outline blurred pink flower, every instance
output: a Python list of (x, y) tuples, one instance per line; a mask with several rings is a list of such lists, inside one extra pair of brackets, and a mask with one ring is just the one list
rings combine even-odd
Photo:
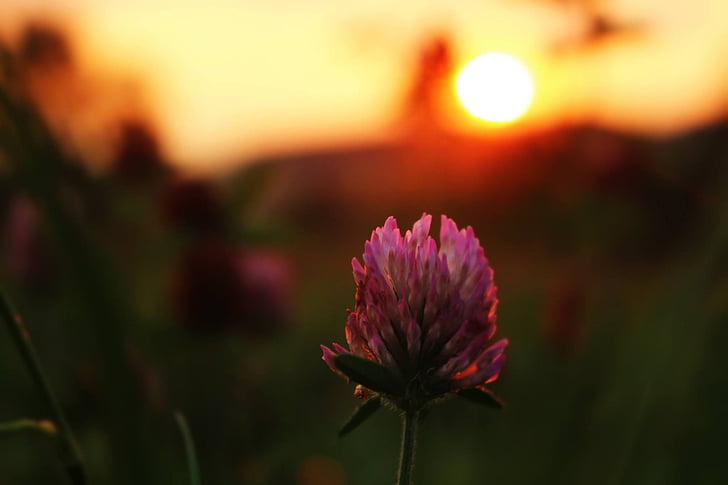
[(547, 306), (545, 316), (544, 336), (548, 344), (563, 356), (569, 356), (575, 353), (584, 342), (586, 321), (585, 316), (587, 297), (586, 291), (587, 283), (581, 271), (571, 270), (560, 276), (554, 283)]
[(195, 233), (212, 233), (221, 232), (224, 226), (224, 204), (217, 186), (212, 182), (201, 179), (177, 179), (169, 182), (164, 189), (161, 198), (161, 206), (162, 218), (167, 225), (177, 230)]
[(488, 345), (496, 330), (496, 288), (493, 282), (493, 273), (471, 226), (459, 231), (454, 221), (443, 215), (441, 219), (440, 248), (429, 234), (432, 216), (425, 213), (403, 237), (395, 219), (390, 216), (383, 226), (374, 230), (363, 255), (364, 266), (355, 257), (352, 262), (356, 287), (356, 304), (346, 323), (346, 334), (349, 350), (335, 343), (331, 348), (322, 345), (323, 358), (332, 370), (339, 373), (334, 363), (337, 354), (351, 353), (386, 366), (404, 379), (408, 387), (425, 401), (449, 392), (475, 388), (480, 389), (497, 378), (505, 361), (504, 351), (508, 342), (504, 339)]
[(171, 292), (171, 307), (175, 315), (190, 331), (213, 334), (225, 331), (239, 330), (251, 334), (269, 334), (279, 329), (290, 320), (293, 306), (293, 279), (290, 261), (285, 254), (272, 250), (243, 248), (222, 240), (210, 239), (199, 241), (184, 252), (174, 271)]
[(73, 66), (74, 58), (67, 34), (58, 26), (52, 24), (40, 22), (29, 22), (22, 32), (19, 44), (19, 57), (23, 65), (42, 69), (46, 71), (55, 68), (68, 68)]
[(38, 214), (30, 199), (24, 196), (16, 196), (10, 202), (5, 229), (5, 262), (10, 273), (20, 284), (37, 289), (45, 288), (53, 279), (53, 261), (42, 241), (40, 223)]
[(111, 165), (111, 172), (114, 178), (130, 186), (142, 186), (163, 174), (168, 170), (157, 136), (153, 128), (146, 121), (134, 119), (121, 120), (119, 137)]

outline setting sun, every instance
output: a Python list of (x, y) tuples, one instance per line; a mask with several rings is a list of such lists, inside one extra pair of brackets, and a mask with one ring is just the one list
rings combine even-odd
[(489, 53), (480, 56), (469, 62), (461, 71), (457, 78), (456, 88), (459, 99), (468, 112), (480, 119), (493, 122), (508, 122), (517, 119), (529, 108), (533, 99), (534, 87), (532, 76), (524, 64), (512, 56), (502, 53)]

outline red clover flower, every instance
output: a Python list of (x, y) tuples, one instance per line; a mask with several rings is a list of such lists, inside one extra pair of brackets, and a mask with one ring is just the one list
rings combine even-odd
[(322, 347), (323, 359), (334, 372), (358, 383), (355, 395), (366, 399), (338, 435), (346, 434), (364, 421), (379, 408), (382, 402), (390, 403), (403, 411), (403, 428), (397, 485), (412, 485), (416, 436), (422, 407), (435, 399), (453, 392), (497, 408), (501, 403), (484, 386), (497, 378), (505, 361), (504, 351), (509, 341), (503, 339), (491, 344), (495, 330), (497, 298), (492, 271), (471, 226), (459, 231), (454, 221), (443, 215), (441, 219), (440, 248), (429, 234), (432, 217), (425, 213), (403, 237), (394, 217), (388, 217), (383, 227), (376, 228), (365, 245), (362, 265), (355, 257), (352, 261), (356, 290), (356, 303), (347, 320), (345, 330), (349, 350), (338, 344)]
[(471, 389), (485, 390), (484, 386), (497, 378), (505, 360), (506, 338), (489, 345), (496, 330), (496, 288), (493, 282), (493, 273), (471, 226), (459, 231), (453, 220), (443, 215), (441, 219), (440, 248), (429, 234), (432, 216), (425, 213), (402, 237), (395, 218), (389, 216), (383, 227), (376, 228), (365, 245), (362, 265), (355, 257), (352, 262), (356, 291), (356, 304), (346, 323), (346, 338), (349, 349), (335, 343), (331, 348), (322, 345), (324, 361), (336, 372), (357, 379), (342, 368), (337, 356), (351, 354), (385, 366), (404, 386), (400, 395), (390, 393), (391, 386), (381, 394), (400, 408), (421, 406), (432, 399), (447, 393)]

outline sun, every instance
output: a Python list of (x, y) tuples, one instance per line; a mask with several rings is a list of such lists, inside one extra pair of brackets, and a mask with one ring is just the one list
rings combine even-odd
[(456, 83), (456, 89), (459, 99), (468, 112), (478, 118), (493, 122), (511, 122), (524, 114), (532, 103), (534, 94), (534, 84), (531, 74), (524, 64), (513, 56), (504, 53), (492, 52), (477, 57), (468, 63), (459, 73)]

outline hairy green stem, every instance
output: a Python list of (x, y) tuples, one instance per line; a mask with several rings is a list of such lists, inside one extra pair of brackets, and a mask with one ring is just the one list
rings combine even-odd
[(75, 485), (84, 485), (87, 481), (82, 457), (80, 451), (64, 413), (50, 386), (47, 378), (42, 368), (29, 333), (25, 327), (21, 318), (13, 309), (4, 293), (0, 290), (0, 312), (1, 318), (6, 324), (26, 366), (36, 386), (44, 397), (54, 421), (58, 429), (58, 433), (61, 458), (71, 481)]
[(416, 439), (419, 417), (419, 410), (413, 409), (407, 409), (403, 416), (403, 428), (401, 446), (399, 468), (397, 485), (411, 485), (414, 466), (414, 459), (416, 443)]

